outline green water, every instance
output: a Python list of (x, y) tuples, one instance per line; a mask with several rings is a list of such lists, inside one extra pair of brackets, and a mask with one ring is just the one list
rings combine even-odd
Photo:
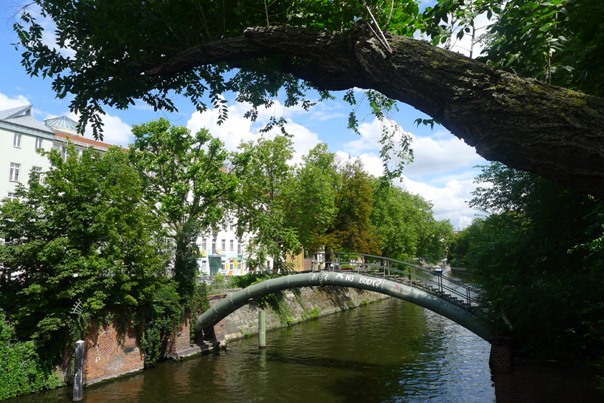
[[(119, 380), (92, 386), (84, 389), (85, 402), (325, 402), (494, 402), (495, 394), (488, 365), (489, 344), (452, 322), (415, 305), (396, 299), (387, 300), (288, 328), (267, 333), (267, 349), (259, 351), (256, 337), (230, 343), (227, 350), (215, 354), (199, 356), (178, 362), (167, 362), (145, 371)], [(20, 401), (70, 402), (71, 389), (62, 389)]]

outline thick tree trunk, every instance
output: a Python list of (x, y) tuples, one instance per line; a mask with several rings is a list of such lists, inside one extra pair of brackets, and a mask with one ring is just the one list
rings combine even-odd
[(355, 87), (376, 90), (392, 98), (411, 105), (431, 116), (468, 144), (475, 147), (478, 153), (489, 160), (501, 162), (511, 167), (533, 172), (604, 200), (604, 99), (522, 78), (512, 73), (494, 69), (461, 55), (434, 47), (426, 42), (400, 37), (387, 37), (392, 53), (375, 37), (363, 29), (342, 33), (331, 33), (281, 27), (247, 29), (243, 37), (210, 43), (187, 50), (163, 64), (147, 71), (149, 75), (168, 75), (185, 71), (191, 67), (223, 61), (237, 66), (241, 60), (266, 56), (281, 55), (284, 62), (279, 68), (322, 89), (337, 90)]

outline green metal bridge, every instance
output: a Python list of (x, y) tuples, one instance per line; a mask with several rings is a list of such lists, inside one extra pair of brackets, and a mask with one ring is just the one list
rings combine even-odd
[(214, 325), (234, 311), (256, 299), (281, 290), (304, 287), (314, 287), (329, 286), (358, 288), (377, 292), (414, 303), (452, 320), (488, 341), (493, 341), (495, 334), (493, 326), (487, 319), (480, 315), (477, 298), (478, 290), (458, 280), (419, 266), (388, 258), (370, 255), (349, 253), (338, 253), (332, 261), (319, 264), (313, 262), (312, 270), (271, 279), (253, 285), (229, 295), (198, 317), (195, 331), (211, 334)]

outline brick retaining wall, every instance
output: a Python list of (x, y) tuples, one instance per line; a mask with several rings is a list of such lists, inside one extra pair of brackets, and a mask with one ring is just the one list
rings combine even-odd
[(93, 328), (90, 335), (86, 339), (86, 348), (84, 360), (84, 375), (83, 379), (85, 384), (91, 384), (135, 372), (142, 370), (144, 366), (144, 356), (137, 343), (134, 331), (128, 331), (127, 334), (120, 334), (113, 324), (107, 326), (98, 328)]

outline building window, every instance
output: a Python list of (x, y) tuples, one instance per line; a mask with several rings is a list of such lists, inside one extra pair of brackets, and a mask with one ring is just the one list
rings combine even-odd
[(61, 155), (64, 162), (67, 158), (67, 149), (64, 145), (61, 149)]
[(240, 239), (237, 246), (237, 254), (240, 255), (242, 254), (242, 243)]
[(37, 166), (32, 167), (31, 173), (32, 177), (33, 178), (37, 178), (36, 180), (40, 183), (44, 182), (43, 181), (42, 172), (42, 168)]
[(207, 248), (206, 238), (204, 238), (206, 237), (202, 238), (201, 245), (201, 250), (206, 250)]
[(14, 140), (13, 144), (15, 148), (21, 148), (21, 144), (22, 134), (18, 133), (14, 133)]
[(16, 193), (10, 192), (8, 192), (8, 194), (7, 198), (12, 201), (14, 201), (17, 197), (16, 198)]
[(234, 251), (234, 240), (230, 239), (232, 240), (229, 240), (229, 251), (232, 251), (230, 252)]
[(43, 139), (41, 138), (36, 138), (35, 141), (35, 147), (36, 151), (42, 149), (43, 147)]
[(13, 182), (15, 182), (19, 181), (19, 178), (20, 164), (16, 163), (10, 163), (10, 167), (9, 180)]
[(206, 260), (202, 260), (201, 263), (201, 271), (204, 273), (206, 273), (206, 262), (207, 264)]
[(212, 254), (216, 254), (216, 241), (214, 238), (212, 241)]

